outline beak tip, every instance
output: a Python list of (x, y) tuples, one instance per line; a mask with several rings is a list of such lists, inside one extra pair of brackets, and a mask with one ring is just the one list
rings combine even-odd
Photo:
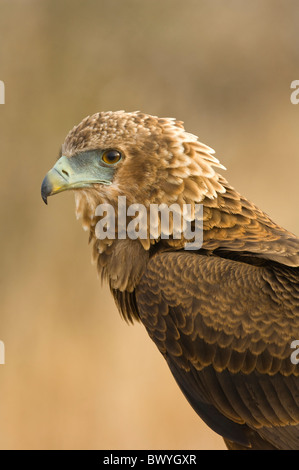
[(47, 199), (48, 197), (51, 193), (51, 185), (47, 177), (47, 175), (42, 182), (41, 191), (41, 196), (45, 204), (47, 205)]

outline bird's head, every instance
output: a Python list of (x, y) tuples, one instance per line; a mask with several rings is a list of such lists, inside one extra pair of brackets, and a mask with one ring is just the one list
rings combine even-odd
[(119, 111), (115, 112), (102, 112), (87, 117), (69, 132), (61, 149), (61, 156), (43, 180), (41, 192), (43, 200), (47, 203), (48, 196), (70, 189), (74, 190), (77, 203), (77, 214), (82, 217), (88, 226), (88, 218), (93, 219), (95, 207), (103, 202), (115, 204), (118, 196), (125, 196), (128, 204), (139, 203), (147, 207), (151, 204), (183, 204), (201, 202), (205, 197), (214, 198), (217, 194), (225, 191), (214, 168), (222, 166), (213, 155), (215, 151), (198, 141), (197, 137), (185, 131), (182, 123), (171, 118), (160, 118), (137, 112), (129, 113)]

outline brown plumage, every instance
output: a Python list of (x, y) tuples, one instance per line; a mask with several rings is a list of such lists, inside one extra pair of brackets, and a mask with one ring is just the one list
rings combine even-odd
[[(291, 342), (299, 338), (299, 238), (276, 224), (264, 213), (234, 190), (218, 172), (223, 167), (215, 157), (212, 149), (199, 142), (195, 136), (186, 132), (182, 123), (171, 119), (162, 119), (137, 112), (129, 113), (120, 111), (95, 114), (86, 118), (69, 132), (62, 147), (61, 158), (45, 179), (42, 186), (43, 199), (62, 190), (74, 189), (76, 201), (76, 214), (90, 234), (94, 260), (101, 277), (108, 281), (121, 315), (128, 321), (141, 321), (166, 360), (179, 386), (193, 408), (212, 429), (223, 436), (229, 449), (299, 449), (299, 366), (291, 361)], [(191, 204), (193, 219), (195, 204), (203, 203), (203, 246), (195, 251), (185, 251), (186, 238), (174, 239), (170, 228), (170, 239), (162, 239), (160, 221), (155, 230), (156, 236), (152, 239), (149, 227), (145, 239), (113, 239), (97, 239), (95, 227), (100, 218), (95, 215), (96, 207), (102, 203), (109, 203), (118, 211), (118, 196), (126, 196), (127, 205), (141, 202), (149, 212), (150, 204)], [(112, 161), (105, 163), (105, 150)]]

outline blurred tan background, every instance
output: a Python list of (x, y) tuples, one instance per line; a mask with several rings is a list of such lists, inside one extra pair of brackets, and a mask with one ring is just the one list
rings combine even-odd
[(0, 449), (225, 449), (222, 439), (206, 427), (184, 399), (161, 356), (141, 325), (129, 326), (121, 320), (107, 288), (100, 286), (87, 242), (87, 235), (75, 219), (73, 195), (66, 193), (50, 199), (47, 208), (40, 198), (40, 186), (44, 175), (53, 164), (67, 132), (85, 116), (101, 110), (138, 110), (161, 116), (173, 116), (184, 121), (187, 129), (213, 148), (228, 170), (225, 174), (230, 183), (286, 228), (298, 234), (299, 107), (290, 103), (290, 83), (299, 77), (299, 5), (297, 0), (228, 0), (149, 0), (0, 0), (0, 78), (6, 85), (6, 104), (0, 106), (1, 210), (0, 337), (6, 347), (6, 365), (0, 365)]

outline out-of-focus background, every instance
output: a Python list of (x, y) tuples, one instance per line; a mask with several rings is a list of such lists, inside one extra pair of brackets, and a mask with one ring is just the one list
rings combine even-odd
[(161, 356), (141, 325), (129, 326), (120, 318), (107, 287), (99, 284), (87, 242), (87, 235), (75, 219), (73, 194), (65, 193), (50, 199), (47, 208), (39, 196), (41, 181), (54, 162), (67, 132), (85, 116), (101, 110), (138, 110), (155, 115), (176, 117), (184, 121), (187, 129), (216, 150), (217, 155), (228, 170), (225, 174), (230, 183), (283, 226), (298, 234), (299, 107), (290, 102), (291, 82), (299, 78), (299, 5), (297, 0), (204, 0), (84, 0), (0, 0), (0, 78), (5, 84), (5, 104), (0, 106), (1, 197), (0, 338), (5, 343), (6, 363), (0, 366), (0, 449), (225, 449), (224, 442), (199, 419), (182, 395)]

